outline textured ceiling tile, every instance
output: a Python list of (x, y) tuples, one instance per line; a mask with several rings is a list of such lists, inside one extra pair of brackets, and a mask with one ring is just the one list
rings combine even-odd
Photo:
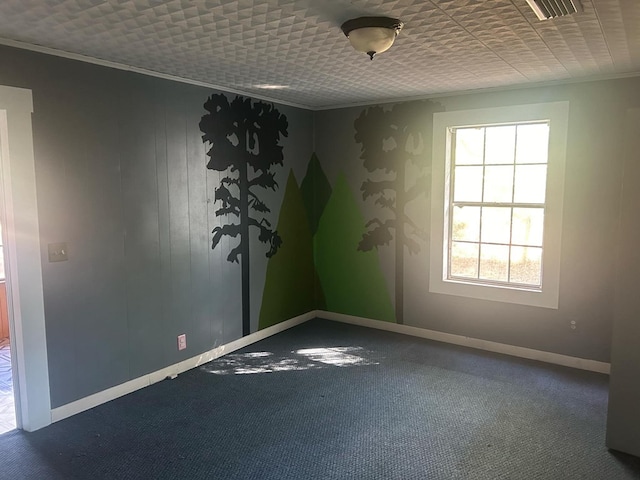
[[(539, 22), (524, 0), (334, 0), (321, 2), (312, 0), (58, 0), (3, 0), (0, 4), (0, 37), (99, 58), (314, 108), (324, 106), (376, 101), (490, 87), (640, 71), (640, 2), (635, 0), (581, 0), (585, 10), (573, 16)], [(386, 15), (399, 18), (406, 23), (394, 46), (372, 62), (352, 49), (339, 28), (346, 19), (363, 15)], [(276, 90), (262, 90), (259, 85), (279, 85), (287, 88)]]

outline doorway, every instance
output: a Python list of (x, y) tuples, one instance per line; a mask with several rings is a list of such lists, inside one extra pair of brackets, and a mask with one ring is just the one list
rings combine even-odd
[(27, 431), (37, 430), (51, 423), (51, 414), (47, 360), (40, 238), (36, 192), (35, 165), (31, 118), (33, 111), (32, 92), (26, 89), (0, 85), (0, 223), (3, 227), (3, 249), (5, 264), (8, 321), (9, 327), (11, 367), (16, 426)]
[(4, 263), (4, 257), (2, 235), (2, 226), (0, 223), (0, 435), (12, 430), (16, 428), (15, 408), (15, 404), (13, 391), (11, 349), (10, 340), (6, 282)]

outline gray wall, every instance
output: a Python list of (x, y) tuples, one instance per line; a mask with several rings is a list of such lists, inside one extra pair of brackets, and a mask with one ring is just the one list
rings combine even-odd
[[(222, 220), (215, 217), (214, 190), (223, 174), (205, 169), (207, 159), (198, 124), (204, 112), (203, 104), (212, 90), (6, 47), (0, 47), (0, 84), (32, 89), (34, 106), (33, 123), (37, 191), (41, 236), (46, 328), (52, 407), (56, 407), (175, 363), (241, 337), (241, 283), (239, 266), (225, 260), (235, 240), (224, 239), (220, 247), (211, 250), (211, 230)], [(288, 173), (292, 167), (300, 183), (311, 154), (313, 113), (284, 106), (276, 106), (289, 120), (289, 136), (283, 139), (285, 166), (276, 168), (280, 189), (263, 198), (272, 209), (270, 219), (275, 225)], [(263, 244), (251, 238), (252, 330), (256, 330), (267, 261)], [(49, 264), (47, 243), (68, 242), (69, 261)], [(177, 334), (187, 333), (188, 349), (178, 352), (176, 344)]]
[(612, 348), (612, 360), (606, 442), (608, 447), (635, 455), (640, 457), (640, 357), (640, 295), (638, 295), (638, 272), (640, 268), (640, 219), (637, 208), (640, 204), (640, 191), (637, 186), (640, 181), (640, 109), (634, 109), (629, 111), (625, 128), (626, 136), (624, 159), (625, 159), (621, 214), (620, 219), (620, 247), (617, 261), (618, 269), (614, 307), (614, 322)]
[[(616, 254), (618, 247), (618, 222), (622, 176), (623, 134), (627, 107), (640, 105), (640, 77), (621, 80), (585, 83), (554, 87), (525, 89), (493, 93), (461, 95), (433, 99), (446, 111), (565, 100), (570, 101), (570, 111), (566, 171), (559, 309), (555, 310), (428, 293), (429, 249), (428, 243), (423, 244), (420, 254), (410, 257), (405, 254), (405, 324), (450, 333), (606, 362), (610, 360), (610, 350)], [(365, 107), (316, 112), (315, 150), (332, 185), (340, 171), (345, 172), (353, 192), (359, 192), (360, 185), (367, 175), (360, 159), (360, 145), (354, 141), (354, 121)], [(378, 249), (392, 299), (394, 285), (394, 245)], [(430, 219), (430, 200), (424, 196), (413, 204), (410, 217), (428, 231)], [(376, 210), (371, 200), (365, 202), (357, 195), (366, 219)], [(577, 328), (571, 329), (571, 321), (575, 321)]]
[[(225, 260), (234, 243), (226, 237), (215, 251), (210, 248), (211, 231), (217, 224), (213, 194), (222, 174), (205, 169), (205, 149), (198, 126), (210, 90), (7, 47), (0, 47), (0, 84), (32, 89), (34, 102), (33, 124), (52, 407), (57, 407), (195, 355), (241, 336), (241, 268)], [(441, 98), (436, 100), (444, 110), (453, 110), (569, 99), (570, 113), (559, 310), (498, 303), (428, 293), (428, 243), (417, 256), (405, 257), (405, 324), (602, 361), (609, 361), (622, 170), (623, 134), (626, 108), (640, 105), (640, 78)], [(276, 177), (281, 189), (264, 197), (273, 210), (270, 219), (275, 225), (287, 175), (291, 167), (300, 183), (314, 148), (332, 185), (340, 172), (344, 172), (355, 194), (366, 177), (352, 125), (363, 107), (313, 113), (278, 105), (289, 121), (289, 136), (283, 140), (285, 160)], [(251, 237), (252, 325), (256, 330), (267, 262), (263, 245)], [(393, 244), (378, 251), (391, 299), (394, 286)], [(47, 243), (68, 242), (69, 261), (49, 264)], [(412, 207), (411, 217), (426, 229), (429, 225), (429, 201), (426, 196)], [(178, 353), (175, 340), (179, 333), (187, 333), (188, 349)], [(372, 204), (357, 199), (367, 219), (375, 209)]]

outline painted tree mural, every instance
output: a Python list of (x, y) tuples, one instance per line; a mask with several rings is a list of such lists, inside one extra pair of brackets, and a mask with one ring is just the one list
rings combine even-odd
[[(322, 168), (317, 155), (313, 153), (307, 167), (306, 173), (300, 185), (300, 190), (313, 240), (315, 246), (315, 238), (319, 225), (320, 220), (328, 203), (332, 193), (332, 188)], [(321, 283), (318, 281), (314, 284), (315, 292), (316, 309), (322, 310), (326, 308), (325, 298)]]
[(309, 162), (305, 176), (302, 181), (300, 188), (302, 197), (307, 213), (311, 234), (314, 235), (317, 231), (320, 219), (328, 202), (332, 192), (331, 186), (322, 168), (317, 155), (313, 153)]
[(372, 251), (362, 253), (357, 251), (358, 244), (366, 230), (364, 217), (361, 212), (356, 199), (344, 174), (340, 173), (337, 178), (330, 197), (319, 220), (318, 227), (314, 240), (316, 268), (324, 294), (327, 310), (334, 312), (391, 322), (395, 321), (393, 308), (384, 276), (380, 267), (378, 252)]
[(229, 262), (240, 263), (242, 270), (242, 335), (250, 334), (250, 266), (249, 235), (252, 228), (257, 231), (259, 241), (267, 245), (266, 257), (272, 257), (278, 250), (283, 240), (265, 217), (271, 210), (258, 196), (260, 189), (277, 189), (273, 167), (283, 165), (283, 148), (279, 144), (281, 137), (288, 134), (288, 120), (273, 105), (238, 96), (230, 103), (224, 94), (214, 94), (205, 102), (204, 107), (207, 112), (199, 123), (203, 141), (212, 145), (206, 153), (210, 159), (207, 164), (208, 169), (227, 173), (215, 191), (215, 201), (221, 205), (215, 212), (216, 216), (235, 216), (237, 221), (218, 226), (212, 232), (212, 250), (216, 247), (224, 236), (239, 238), (238, 244), (232, 249), (227, 258)]
[(259, 328), (262, 329), (307, 312), (317, 309), (324, 309), (324, 297), (320, 295), (317, 300), (319, 280), (314, 263), (312, 234), (307, 219), (307, 214), (300, 189), (291, 170), (287, 181), (278, 221), (277, 230), (282, 238), (283, 242), (278, 254), (269, 259), (266, 275), (259, 320)]
[[(427, 235), (406, 213), (406, 205), (428, 192), (430, 185), (430, 175), (428, 150), (430, 146), (431, 118), (434, 110), (432, 102), (410, 102), (397, 104), (390, 109), (376, 106), (365, 109), (355, 121), (355, 139), (361, 146), (361, 157), (364, 166), (371, 176), (360, 185), (364, 201), (371, 197), (379, 208), (380, 214), (366, 223), (367, 231), (362, 236), (357, 249), (364, 252), (383, 246), (389, 245), (395, 234), (395, 315), (397, 323), (403, 324), (404, 290), (404, 253), (414, 254), (420, 251), (420, 241), (426, 240)], [(409, 167), (412, 171), (411, 179), (407, 174)]]

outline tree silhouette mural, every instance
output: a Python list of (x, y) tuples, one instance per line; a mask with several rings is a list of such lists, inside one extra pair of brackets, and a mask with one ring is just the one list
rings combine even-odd
[(256, 229), (260, 242), (267, 245), (266, 257), (272, 257), (277, 251), (283, 241), (264, 215), (269, 213), (270, 209), (258, 196), (259, 189), (271, 189), (275, 191), (278, 187), (272, 167), (283, 164), (283, 148), (279, 144), (281, 136), (287, 136), (288, 123), (285, 115), (281, 114), (273, 105), (238, 96), (230, 103), (224, 94), (213, 94), (203, 106), (207, 111), (199, 123), (203, 141), (212, 145), (207, 152), (209, 159), (207, 169), (228, 173), (215, 190), (214, 200), (221, 205), (215, 212), (216, 216), (234, 216), (239, 220), (213, 228), (212, 249), (216, 247), (224, 236), (239, 238), (239, 243), (232, 249), (227, 257), (228, 262), (240, 263), (242, 270), (242, 335), (250, 334), (250, 263), (249, 240), (250, 230)]
[[(358, 245), (358, 250), (366, 252), (379, 247), (389, 245), (395, 234), (395, 313), (397, 323), (403, 324), (404, 290), (404, 253), (415, 254), (420, 251), (420, 241), (427, 240), (427, 235), (406, 213), (407, 205), (430, 190), (430, 162), (428, 154), (433, 110), (434, 103), (424, 101), (397, 104), (389, 110), (376, 105), (363, 111), (354, 123), (356, 141), (361, 144), (361, 157), (365, 169), (372, 175), (361, 184), (362, 196), (364, 200), (372, 198), (380, 210), (380, 214), (366, 223), (367, 230)], [(406, 174), (411, 169), (411, 176)]]

